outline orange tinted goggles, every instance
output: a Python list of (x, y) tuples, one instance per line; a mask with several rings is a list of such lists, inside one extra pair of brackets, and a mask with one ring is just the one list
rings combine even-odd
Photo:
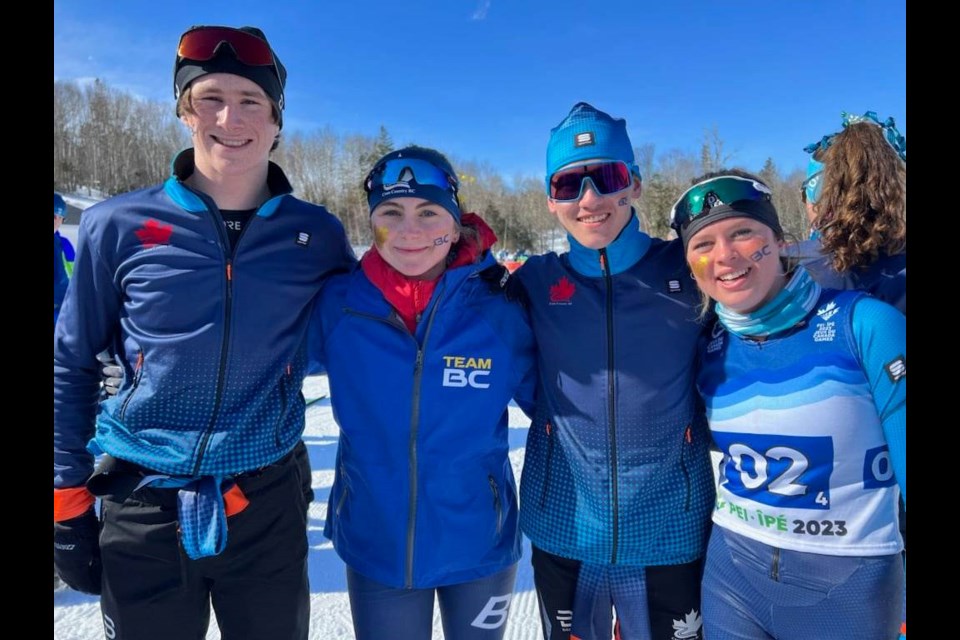
[(226, 42), (233, 50), (238, 60), (246, 65), (257, 66), (274, 65), (274, 57), (269, 44), (264, 40), (252, 34), (235, 28), (214, 26), (198, 26), (182, 34), (177, 51), (178, 59), (185, 58), (193, 60), (204, 61), (212, 59), (221, 45)]

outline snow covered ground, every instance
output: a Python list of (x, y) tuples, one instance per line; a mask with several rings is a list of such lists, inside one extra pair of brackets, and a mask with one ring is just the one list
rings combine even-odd
[[(311, 593), (310, 640), (337, 640), (354, 638), (346, 587), (344, 565), (322, 533), (327, 510), (326, 504), (334, 476), (334, 463), (338, 430), (332, 416), (326, 376), (313, 376), (305, 380), (303, 391), (307, 400), (327, 396), (308, 407), (304, 440), (307, 445), (312, 465), (313, 486), (316, 497), (309, 510), (308, 532), (310, 549), (309, 570)], [(104, 634), (99, 612), (98, 598), (63, 588), (54, 591), (54, 640), (103, 640)], [(525, 540), (506, 636), (509, 640), (538, 640), (540, 636), (539, 620), (533, 586), (529, 542)], [(520, 476), (527, 430), (530, 422), (519, 409), (512, 406), (510, 410), (510, 456), (518, 481)], [(435, 614), (433, 639), (443, 639), (438, 614)], [(221, 637), (214, 619), (206, 640), (217, 640)]]

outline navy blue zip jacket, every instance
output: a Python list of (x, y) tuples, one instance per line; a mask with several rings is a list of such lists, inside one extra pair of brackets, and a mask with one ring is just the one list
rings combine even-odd
[(359, 266), (350, 275), (333, 277), (322, 291), (310, 328), (311, 369), (323, 363), (328, 371), (333, 412), (340, 429), (335, 478), (329, 499), (325, 532), (341, 558), (354, 570), (376, 581), (397, 588), (429, 588), (466, 582), (491, 575), (519, 561), (521, 553), (516, 486), (509, 456), (508, 404), (513, 397), (528, 414), (532, 412), (536, 380), (535, 344), (524, 309), (492, 289), (477, 273), (496, 262), (487, 250), (479, 263), (448, 268), (437, 282), (429, 303), (412, 334), (380, 291)]
[(521, 487), (521, 529), (537, 547), (553, 554), (591, 564), (639, 566), (681, 564), (700, 558), (704, 553), (714, 492), (709, 456), (709, 437), (702, 404), (694, 388), (697, 347), (702, 328), (698, 318), (700, 296), (686, 265), (681, 241), (653, 239), (641, 232), (635, 215), (616, 239), (604, 250), (587, 249), (570, 236), (571, 252), (531, 257), (516, 273), (528, 293), (531, 318), (538, 344), (540, 383), (536, 416), (528, 433)]
[[(273, 196), (249, 219), (232, 253), (219, 210), (210, 198), (181, 182), (193, 172), (193, 149), (187, 149), (173, 161), (174, 176), (162, 184), (115, 197), (86, 210), (81, 221), (74, 273), (54, 335), (54, 488), (78, 487), (92, 474), (93, 452), (102, 452), (174, 476), (224, 476), (259, 468), (282, 457), (298, 442), (304, 427), (304, 400), (300, 392), (305, 366), (305, 336), (313, 299), (330, 274), (348, 269), (356, 262), (340, 222), (323, 208), (297, 199), (281, 169), (271, 162), (267, 181)], [(100, 369), (94, 355), (109, 346), (118, 352), (125, 379), (117, 396), (105, 402), (97, 416)]]

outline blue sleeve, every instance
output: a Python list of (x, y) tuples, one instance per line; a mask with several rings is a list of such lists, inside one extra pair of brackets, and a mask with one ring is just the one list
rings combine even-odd
[(348, 273), (357, 266), (358, 261), (351, 246), (339, 219), (334, 218), (339, 226), (338, 236), (340, 243), (339, 251), (340, 255), (339, 266), (333, 269), (320, 290), (314, 298), (307, 333), (307, 368), (304, 375), (317, 375), (326, 373), (325, 361), (323, 319), (323, 305), (321, 301), (330, 278), (342, 274)]
[(526, 310), (524, 310), (521, 330), (523, 334), (522, 346), (518, 351), (515, 365), (524, 372), (520, 382), (513, 396), (514, 400), (528, 418), (533, 419), (536, 406), (536, 393), (539, 379), (538, 370), (539, 365), (535, 338)]
[(869, 381), (873, 397), (890, 453), (895, 475), (906, 504), (906, 332), (906, 317), (893, 306), (871, 297), (864, 297), (857, 301), (852, 318), (853, 333), (862, 367)]
[(320, 299), (323, 289), (314, 298), (307, 334), (307, 364), (306, 375), (318, 375), (326, 372), (322, 321), (322, 305)]
[(67, 488), (82, 485), (93, 472), (93, 456), (86, 449), (95, 432), (95, 420), (99, 404), (100, 368), (96, 354), (110, 345), (114, 336), (119, 332), (122, 302), (121, 292), (114, 280), (113, 271), (101, 255), (101, 234), (94, 227), (104, 228), (105, 224), (93, 225), (96, 218), (109, 224), (108, 211), (102, 211), (97, 215), (85, 215), (81, 222), (73, 278), (67, 290), (54, 333), (54, 387), (53, 391), (54, 427), (54, 488)]

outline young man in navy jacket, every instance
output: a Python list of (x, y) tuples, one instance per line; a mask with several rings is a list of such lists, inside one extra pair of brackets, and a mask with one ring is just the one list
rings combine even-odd
[(547, 207), (569, 234), (570, 252), (531, 257), (515, 274), (524, 287), (539, 351), (538, 411), (528, 434), (521, 488), (521, 529), (532, 540), (534, 574), (545, 640), (610, 640), (616, 613), (617, 638), (700, 638), (700, 580), (714, 492), (704, 411), (694, 388), (695, 361), (701, 329), (699, 292), (690, 277), (680, 240), (664, 241), (644, 234), (631, 204), (641, 193), (641, 179), (625, 123), (581, 101), (551, 133), (547, 149)]
[[(177, 113), (190, 132), (193, 146), (174, 158), (171, 177), (162, 184), (114, 197), (87, 210), (82, 218), (74, 274), (54, 334), (54, 479), (55, 565), (67, 586), (100, 596), (106, 636), (130, 639), (196, 638), (205, 636), (212, 604), (224, 637), (306, 639), (309, 620), (306, 519), (310, 466), (301, 440), (305, 409), (300, 389), (306, 362), (304, 338), (312, 301), (327, 278), (356, 262), (339, 221), (322, 207), (298, 200), (281, 168), (268, 160), (281, 132), (286, 71), (259, 28), (193, 27), (182, 35), (174, 64)], [(98, 408), (100, 373), (96, 354), (108, 347), (118, 355), (124, 376), (119, 392)], [(94, 509), (95, 495), (102, 498), (99, 519)], [(94, 455), (103, 455), (94, 472)]]

